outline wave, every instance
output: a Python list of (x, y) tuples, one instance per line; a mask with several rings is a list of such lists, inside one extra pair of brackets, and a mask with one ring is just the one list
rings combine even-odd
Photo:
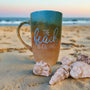
[(0, 21), (0, 24), (19, 24), (23, 21)]
[[(17, 17), (13, 18), (15, 17), (11, 18), (10, 17), (8, 18), (0, 18), (0, 26), (18, 26), (21, 22), (31, 20), (28, 18), (15, 18)], [(62, 21), (63, 25), (90, 25), (90, 18), (63, 18), (63, 23)]]
[(90, 21), (80, 21), (76, 20), (78, 21), (63, 21), (63, 25), (90, 25)]

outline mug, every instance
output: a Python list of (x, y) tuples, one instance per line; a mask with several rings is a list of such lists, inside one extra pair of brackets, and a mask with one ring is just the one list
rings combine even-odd
[[(41, 10), (43, 11), (36, 11), (31, 13), (31, 16), (30, 21), (24, 22), (21, 23), (18, 27), (17, 32), (18, 36), (21, 41), (29, 50), (33, 52), (34, 58), (36, 63), (37, 62), (42, 61), (47, 63), (51, 65), (57, 64), (56, 63), (58, 59), (60, 48), (61, 39), (62, 19), (62, 13), (57, 11), (45, 10)], [(20, 35), (20, 29), (22, 25), (25, 25), (23, 24), (27, 24), (31, 25), (31, 34), (32, 46), (30, 46), (23, 41)]]

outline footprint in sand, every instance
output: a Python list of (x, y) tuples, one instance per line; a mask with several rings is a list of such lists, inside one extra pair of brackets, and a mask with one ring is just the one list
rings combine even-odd
[(75, 43), (64, 43), (64, 42), (60, 44), (63, 46), (70, 47), (74, 47), (72, 46), (77, 47), (84, 47), (84, 45), (80, 45)]
[(77, 41), (74, 39), (70, 39), (70, 41), (75, 42)]
[(90, 36), (89, 36), (87, 37), (85, 38), (89, 40), (90, 40)]
[(1, 42), (0, 44), (12, 44), (9, 42)]

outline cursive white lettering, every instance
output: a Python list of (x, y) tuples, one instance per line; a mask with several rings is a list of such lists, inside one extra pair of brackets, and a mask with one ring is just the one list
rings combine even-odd
[(58, 28), (55, 28), (52, 38), (51, 36), (49, 39), (47, 35), (43, 36), (43, 38), (40, 42), (41, 36), (39, 36), (39, 28), (36, 28), (35, 32), (34, 33), (34, 38), (35, 44), (36, 46), (39, 42), (39, 44), (43, 43), (47, 43), (46, 44), (55, 42), (56, 38), (57, 40)]

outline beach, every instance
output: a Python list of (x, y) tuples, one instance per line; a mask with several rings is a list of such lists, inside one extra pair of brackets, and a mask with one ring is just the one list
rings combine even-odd
[[(71, 89), (70, 88), (70, 84), (71, 82), (72, 88), (74, 88), (75, 90), (79, 89), (80, 90), (89, 90), (90, 88), (90, 79), (81, 79), (75, 80), (71, 78), (64, 81), (54, 86), (53, 87), (48, 84), (48, 80), (49, 81), (51, 76), (47, 77), (42, 77), (33, 75), (32, 71), (33, 67), (34, 63), (35, 64), (34, 60), (33, 53), (30, 51), (22, 44), (17, 35), (17, 27), (15, 26), (1, 26), (0, 29), (0, 90), (31, 90), (29, 89), (38, 90), (42, 90), (44, 86), (45, 87), (48, 88), (44, 90), (46, 90), (50, 89), (51, 90), (58, 90), (58, 88), (61, 90), (73, 90)], [(70, 56), (75, 60), (77, 56), (78, 55), (82, 53), (82, 54), (86, 54), (86, 55), (90, 56), (90, 26), (76, 25), (78, 26), (63, 26), (62, 29), (61, 46), (58, 61), (59, 63), (61, 59), (64, 56)], [(27, 27), (25, 26), (21, 28), (21, 35), (23, 39), (27, 44), (32, 45), (31, 42), (31, 27)], [(55, 66), (51, 68), (54, 68), (53, 71), (59, 67), (59, 65), (55, 65)], [(64, 89), (67, 88), (68, 86), (68, 89)]]
[[(69, 56), (73, 56), (77, 53), (74, 52), (89, 54), (90, 56), (89, 50), (90, 52), (90, 26), (63, 26), (62, 29), (61, 45), (60, 54), (62, 56), (71, 55)], [(6, 26), (8, 27), (0, 27), (0, 53), (8, 53), (23, 54), (23, 53), (29, 55), (32, 53), (22, 44), (17, 35), (17, 27), (12, 27)], [(30, 27), (23, 27), (21, 31), (21, 35), (23, 39), (27, 44), (31, 45), (31, 36)]]

